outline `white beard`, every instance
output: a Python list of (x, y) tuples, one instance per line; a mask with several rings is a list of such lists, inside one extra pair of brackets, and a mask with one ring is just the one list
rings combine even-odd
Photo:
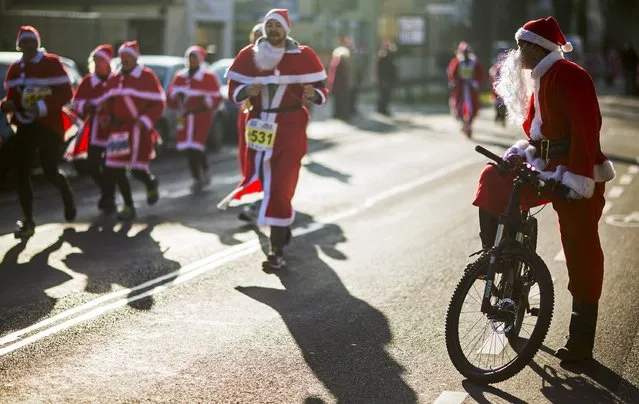
[(520, 125), (525, 121), (528, 111), (530, 100), (534, 85), (529, 70), (522, 69), (521, 60), (521, 54), (519, 50), (511, 50), (500, 65), (499, 77), (495, 83), (494, 88), (497, 95), (501, 97), (507, 109), (507, 117), (509, 122), (515, 124)]
[(258, 69), (264, 71), (273, 70), (279, 63), (283, 57), (285, 53), (285, 48), (276, 48), (271, 45), (267, 40), (262, 40), (257, 44), (253, 47), (254, 57), (255, 62)]

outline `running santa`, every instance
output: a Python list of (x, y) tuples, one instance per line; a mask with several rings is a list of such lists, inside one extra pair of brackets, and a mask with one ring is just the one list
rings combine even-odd
[(237, 201), (245, 195), (263, 190), (264, 198), (259, 211), (257, 224), (271, 226), (271, 250), (265, 266), (275, 270), (284, 264), (282, 249), (289, 241), (291, 236), (290, 228), (295, 216), (291, 203), (297, 184), (302, 158), (307, 150), (306, 127), (310, 117), (307, 107), (311, 103), (321, 104), (327, 101), (327, 91), (323, 82), (327, 78), (323, 66), (315, 52), (310, 47), (301, 45), (288, 36), (291, 26), (287, 9), (275, 9), (268, 12), (264, 19), (264, 36), (239, 52), (227, 74), (229, 81), (229, 98), (239, 104), (249, 98), (251, 107), (246, 126), (246, 141), (248, 148), (245, 157), (246, 174), (236, 190), (217, 206), (224, 208), (233, 200)]

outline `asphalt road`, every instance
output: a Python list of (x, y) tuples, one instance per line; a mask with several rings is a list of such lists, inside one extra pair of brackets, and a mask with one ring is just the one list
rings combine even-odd
[(608, 205), (599, 229), (607, 262), (594, 362), (581, 368), (562, 368), (551, 353), (565, 342), (570, 310), (567, 278), (554, 211), (548, 206), (538, 214), (540, 230), (538, 251), (552, 272), (556, 293), (555, 317), (544, 345), (532, 364), (514, 378), (490, 387), (472, 384), (459, 375), (449, 361), (444, 342), (444, 318), (450, 297), (470, 254), (480, 248), (475, 208), (470, 205), (484, 158), (472, 150), (477, 142), (499, 153), (521, 136), (518, 129), (494, 126), (490, 110), (482, 110), (472, 142), (464, 138), (450, 116), (435, 109), (398, 108), (393, 119), (366, 112), (350, 124), (324, 119), (310, 125), (310, 153), (302, 172), (295, 203), (298, 212), (292, 244), (287, 252), (288, 268), (277, 275), (261, 272), (267, 230), (243, 225), (236, 218), (237, 211), (218, 211), (214, 205), (239, 181), (233, 149), (210, 156), (215, 174), (212, 186), (200, 194), (190, 194), (186, 161), (172, 155), (155, 164), (163, 194), (158, 205), (146, 208), (141, 184), (135, 183), (139, 218), (129, 227), (97, 214), (95, 188), (85, 177), (72, 182), (81, 208), (75, 224), (62, 223), (61, 202), (51, 186), (36, 184), (37, 232), (27, 244), (19, 243), (10, 235), (19, 211), (12, 195), (0, 193), (0, 402), (185, 402), (256, 403), (565, 402), (639, 402), (639, 308), (637, 280), (639, 231), (639, 144), (637, 139), (639, 103), (608, 98), (600, 100), (605, 115), (602, 148), (614, 159), (618, 177), (607, 187)]

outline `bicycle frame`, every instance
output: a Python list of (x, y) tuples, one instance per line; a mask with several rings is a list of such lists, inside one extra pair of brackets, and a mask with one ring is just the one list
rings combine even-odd
[(520, 199), (521, 195), (521, 190), (525, 183), (518, 175), (514, 180), (514, 184), (507, 207), (506, 212), (499, 217), (498, 226), (495, 239), (494, 246), (491, 250), (489, 263), (486, 276), (486, 283), (481, 307), (481, 311), (486, 314), (495, 314), (496, 312), (490, 301), (496, 271), (497, 259), (504, 247), (504, 241), (507, 237), (507, 234), (512, 234), (512, 229), (516, 230), (515, 240), (522, 244), (524, 238), (522, 216)]

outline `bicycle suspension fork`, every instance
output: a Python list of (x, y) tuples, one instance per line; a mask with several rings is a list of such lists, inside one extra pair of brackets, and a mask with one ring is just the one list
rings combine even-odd
[[(520, 198), (521, 188), (523, 184), (521, 180), (515, 179), (514, 183), (505, 214), (500, 215), (496, 234), (494, 246), (491, 250), (489, 263), (486, 276), (486, 283), (481, 306), (481, 311), (486, 314), (491, 314), (493, 307), (490, 300), (494, 284), (495, 275), (497, 271), (497, 261), (503, 248), (503, 242), (505, 238), (507, 230), (509, 230), (514, 223), (515, 217), (518, 223), (521, 215), (520, 206)], [(517, 238), (523, 239), (523, 233), (520, 237), (521, 231), (518, 227)]]

